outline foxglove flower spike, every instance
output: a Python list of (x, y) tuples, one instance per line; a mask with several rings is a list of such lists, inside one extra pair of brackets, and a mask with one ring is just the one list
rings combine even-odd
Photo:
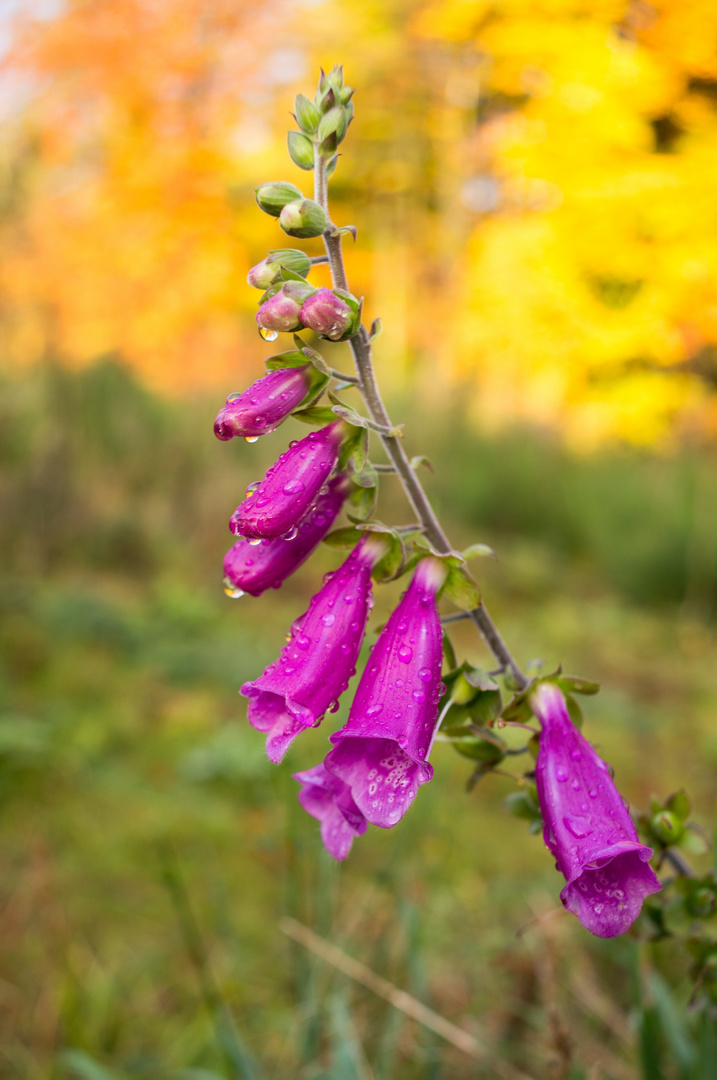
[(351, 487), (346, 474), (340, 474), (329, 481), (327, 493), (319, 496), (315, 507), (304, 519), (298, 527), (297, 536), (291, 541), (282, 539), (262, 540), (258, 545), (252, 544), (245, 537), (238, 540), (227, 553), (224, 559), (225, 587), (229, 590), (236, 590), (254, 596), (260, 596), (267, 588), (277, 588), (303, 564), (330, 529), (339, 513)]
[(249, 698), (248, 720), (256, 729), (267, 732), (267, 753), (271, 761), (280, 762), (294, 737), (303, 730), (316, 725), (342, 694), (355, 670), (371, 603), (371, 570), (386, 551), (386, 540), (369, 533), (356, 547), (339, 569), (327, 577), (321, 590), (313, 597), (308, 611), (294, 623), (288, 643), (274, 663), (270, 664), (259, 678), (242, 686), (241, 693)]
[(336, 465), (342, 441), (349, 426), (339, 420), (290, 445), (289, 449), (271, 466), (265, 477), (253, 491), (249, 492), (230, 519), (230, 529), (237, 535), (258, 539), (272, 539), (291, 534), (308, 514)]
[(241, 394), (230, 396), (216, 418), (213, 431), (218, 439), (227, 441), (234, 437), (254, 438), (274, 431), (301, 403), (309, 392), (311, 384), (311, 365), (270, 371)]
[(552, 683), (540, 683), (530, 696), (531, 706), (542, 727), (536, 766), (536, 784), (544, 825), (544, 839), (567, 883), (560, 896), (563, 903), (594, 936), (609, 938), (624, 933), (639, 915), (645, 897), (661, 889), (661, 885), (649, 865), (652, 849), (640, 843), (630, 814), (611, 777), (608, 767), (570, 720), (564, 698), (559, 688)]
[(427, 759), (434, 736), (441, 693), (442, 634), (435, 594), (447, 575), (442, 560), (427, 557), (418, 564), (408, 589), (380, 634), (359, 684), (346, 725), (329, 739), (335, 744), (325, 760), (327, 770), (348, 785), (355, 803), (370, 823), (387, 828), (394, 826), (409, 808), (419, 786), (432, 779), (433, 770)]

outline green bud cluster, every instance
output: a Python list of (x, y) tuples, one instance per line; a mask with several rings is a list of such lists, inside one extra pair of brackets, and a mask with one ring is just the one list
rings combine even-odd
[(343, 68), (336, 65), (328, 75), (321, 71), (319, 86), (313, 101), (302, 94), (297, 95), (295, 102), (295, 118), (299, 127), (299, 132), (290, 132), (288, 136), (288, 147), (291, 158), (301, 169), (310, 170), (314, 167), (314, 149), (316, 145), (322, 157), (331, 159), (326, 171), (330, 175), (335, 165), (335, 157), (338, 146), (345, 137), (354, 114), (352, 101), (353, 89), (344, 85)]

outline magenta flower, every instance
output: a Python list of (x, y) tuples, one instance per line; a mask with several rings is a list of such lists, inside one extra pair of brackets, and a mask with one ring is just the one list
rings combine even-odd
[(256, 315), (256, 320), (259, 327), (270, 331), (283, 332), (288, 332), (300, 329), (302, 325), (299, 316), (302, 305), (306, 298), (314, 291), (314, 287), (305, 282), (291, 281), (284, 283), (278, 291), (261, 305)]
[(542, 728), (536, 766), (536, 779), (539, 801), (544, 822), (544, 839), (567, 883), (560, 896), (563, 903), (593, 935), (608, 938), (624, 933), (639, 915), (645, 897), (661, 889), (661, 885), (649, 865), (652, 849), (640, 843), (630, 814), (614, 784), (608, 767), (570, 720), (563, 695), (556, 685), (542, 682), (531, 695), (531, 704)]
[(230, 530), (238, 535), (256, 539), (272, 539), (282, 536), (289, 538), (296, 535), (295, 531), (310, 511), (336, 464), (347, 425), (339, 420), (317, 431), (313, 431), (301, 441), (293, 442), (268, 471), (264, 479), (250, 492), (235, 511), (230, 520)]
[(328, 772), (322, 763), (309, 770), (292, 775), (303, 786), (298, 796), (299, 801), (306, 811), (321, 822), (321, 839), (331, 855), (338, 860), (345, 859), (350, 850), (354, 837), (363, 834), (367, 827), (367, 822), (353, 800), (349, 787), (341, 780)]
[(300, 320), (305, 327), (330, 340), (339, 340), (350, 328), (354, 320), (354, 313), (347, 303), (328, 288), (320, 288), (305, 300), (300, 312)]
[(442, 561), (428, 557), (419, 562), (409, 587), (379, 636), (357, 689), (346, 726), (329, 738), (335, 745), (324, 760), (327, 770), (349, 786), (354, 802), (370, 823), (387, 828), (396, 824), (409, 808), (419, 786), (432, 779), (433, 770), (427, 759), (434, 735), (441, 692), (442, 631), (436, 603), (436, 593), (445, 578), (446, 570)]
[(340, 511), (347, 495), (350, 485), (345, 474), (340, 474), (330, 481), (326, 493), (319, 496), (315, 507), (304, 519), (298, 527), (297, 537), (290, 541), (280, 538), (272, 540), (262, 540), (258, 545), (252, 544), (245, 537), (238, 540), (224, 557), (225, 588), (229, 594), (245, 593), (259, 597), (267, 588), (278, 588), (310, 555), (329, 530)]
[(248, 720), (258, 730), (267, 732), (267, 753), (271, 761), (280, 762), (294, 737), (304, 729), (316, 726), (329, 708), (333, 709), (355, 671), (355, 665), (362, 642), (371, 601), (371, 570), (385, 551), (385, 540), (368, 534), (356, 547), (339, 569), (326, 577), (324, 587), (312, 598), (308, 611), (292, 625), (290, 639), (276, 662), (270, 664), (259, 678), (242, 686), (241, 693), (249, 698)]
[(214, 433), (219, 440), (227, 441), (236, 436), (252, 438), (273, 432), (279, 424), (299, 406), (309, 392), (311, 384), (311, 364), (303, 366), (272, 371), (262, 377), (241, 394), (230, 395), (217, 417), (214, 426)]

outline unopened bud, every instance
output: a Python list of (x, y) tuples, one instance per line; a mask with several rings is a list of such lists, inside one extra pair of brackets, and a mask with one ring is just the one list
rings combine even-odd
[(451, 701), (456, 704), (461, 705), (466, 705), (473, 701), (477, 694), (477, 689), (469, 683), (465, 676), (461, 673), (455, 681), (451, 689)]
[(650, 827), (652, 832), (663, 844), (668, 845), (676, 843), (681, 838), (683, 831), (683, 824), (674, 814), (669, 811), (663, 810), (653, 816), (650, 822)]
[(264, 290), (281, 280), (281, 269), (288, 269), (304, 277), (309, 273), (311, 266), (311, 260), (305, 253), (297, 249), (277, 249), (269, 252), (268, 256), (250, 270), (246, 280), (253, 287)]
[(255, 319), (260, 327), (269, 331), (284, 332), (290, 332), (298, 329), (302, 326), (299, 315), (303, 301), (313, 292), (313, 287), (307, 283), (295, 281), (284, 282), (280, 290), (261, 305)]
[(320, 236), (327, 228), (328, 220), (325, 212), (318, 203), (310, 199), (290, 201), (284, 206), (280, 213), (279, 222), (282, 228), (288, 235), (298, 238), (310, 238)]
[(356, 313), (343, 299), (327, 288), (320, 288), (309, 297), (303, 304), (300, 315), (303, 325), (325, 338), (335, 341), (342, 339), (351, 331), (356, 332), (357, 326), (354, 328), (357, 318)]
[(269, 215), (279, 217), (285, 204), (302, 199), (302, 192), (293, 184), (286, 182), (274, 182), (265, 184), (255, 189), (255, 197), (260, 208)]

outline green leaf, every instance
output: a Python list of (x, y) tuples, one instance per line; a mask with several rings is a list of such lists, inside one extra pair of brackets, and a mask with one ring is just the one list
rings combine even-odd
[(355, 511), (355, 516), (349, 515), (349, 519), (357, 523), (363, 523), (366, 519), (370, 518), (374, 511), (376, 500), (376, 488), (367, 488), (355, 486), (350, 494), (348, 499)]
[(531, 785), (523, 788), (519, 791), (510, 794), (504, 801), (504, 805), (508, 812), (517, 817), (532, 822), (542, 820), (535, 787)]
[(316, 133), (321, 119), (321, 113), (317, 106), (309, 99), (302, 94), (298, 94), (295, 100), (295, 113), (297, 122), (304, 133), (308, 135), (312, 135)]
[(464, 610), (473, 610), (479, 606), (481, 600), (479, 588), (463, 565), (449, 565), (448, 574), (441, 594), (445, 596), (456, 606)]
[(480, 762), (485, 765), (494, 766), (501, 762), (504, 757), (504, 751), (492, 741), (480, 738), (468, 731), (458, 733), (446, 733), (450, 739), (451, 744), (461, 755)]
[(578, 693), (588, 695), (593, 695), (599, 692), (600, 684), (577, 676), (560, 675), (555, 681), (565, 693)]
[[(360, 470), (365, 460), (365, 446), (367, 438), (366, 432), (361, 427), (353, 425), (345, 437), (340, 450), (337, 466), (339, 471), (345, 470), (351, 460)], [(332, 408), (332, 415), (335, 415)]]
[(273, 355), (265, 359), (264, 363), (266, 371), (269, 372), (286, 368), (304, 367), (310, 361), (303, 353), (298, 350), (292, 350), (282, 353)]
[(335, 419), (331, 409), (325, 406), (310, 406), (308, 408), (293, 412), (291, 415), (296, 419), (308, 424), (313, 425), (322, 426), (332, 422)]
[(697, 855), (704, 855), (709, 849), (709, 843), (705, 836), (691, 826), (687, 825), (679, 841), (679, 846), (690, 854)]
[(340, 155), (336, 154), (326, 163), (326, 176), (328, 180), (332, 176), (334, 172)]
[(382, 333), (382, 322), (380, 318), (375, 318), (372, 323), (369, 334), (369, 341), (372, 342)]
[(287, 137), (288, 152), (293, 162), (301, 169), (307, 171), (311, 171), (314, 167), (314, 151), (313, 144), (309, 138), (304, 134), (294, 131), (289, 131)]
[(690, 816), (691, 810), (691, 802), (688, 795), (683, 789), (669, 796), (665, 803), (665, 809), (672, 813), (683, 822)]
[(416, 455), (410, 459), (410, 466), (415, 470), (421, 466), (427, 468), (430, 472), (434, 472), (434, 467), (430, 459), (425, 455)]
[(583, 714), (580, 706), (574, 697), (566, 694), (565, 699), (567, 710), (573, 725), (580, 731), (582, 730), (583, 722)]
[(451, 670), (455, 669), (457, 665), (457, 660), (454, 648), (446, 631), (444, 629), (443, 636), (443, 651), (446, 662)]
[[(362, 468), (352, 473), (351, 478), (352, 482), (360, 487), (369, 488), (375, 488), (378, 483), (378, 477), (376, 472), (372, 465), (366, 460)], [(354, 463), (356, 456), (354, 454)]]
[(343, 549), (352, 548), (359, 542), (364, 534), (356, 528), (352, 526), (338, 529), (331, 532), (323, 538), (323, 542), (330, 547)]
[(348, 118), (344, 107), (337, 105), (332, 108), (322, 116), (318, 126), (317, 137), (320, 142), (328, 140), (330, 136), (336, 134), (336, 141), (340, 142), (344, 137), (348, 127)]
[(488, 557), (497, 558), (495, 551), (488, 545), (480, 543), (476, 543), (461, 551), (463, 559), (468, 560), (479, 557)]
[(465, 677), (469, 684), (478, 689), (486, 691), (491, 691), (499, 689), (498, 683), (486, 672), (480, 668), (466, 665), (464, 671)]

